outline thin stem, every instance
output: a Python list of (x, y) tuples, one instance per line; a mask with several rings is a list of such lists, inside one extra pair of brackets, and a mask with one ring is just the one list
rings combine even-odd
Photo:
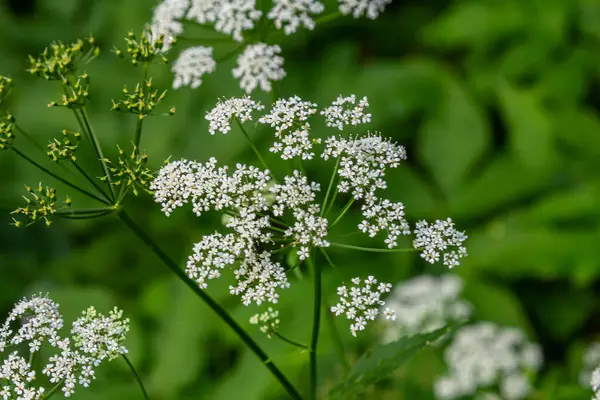
[[(342, 362), (345, 372), (349, 371), (351, 367), (349, 362), (346, 356), (346, 352), (344, 346), (341, 336), (335, 324), (334, 318), (328, 307), (324, 304), (326, 316), (326, 319), (328, 323), (330, 332), (337, 352), (339, 357)], [(334, 269), (336, 268), (331, 258), (327, 252), (324, 248), (320, 248), (321, 253), (322, 253), (330, 266)]]
[(65, 214), (63, 215), (59, 215), (60, 218), (72, 220), (76, 220), (93, 219), (102, 217), (110, 214), (114, 212), (114, 210), (107, 210), (103, 212), (92, 213), (88, 214), (72, 215)]
[(327, 217), (327, 216), (331, 210), (334, 204), (336, 199), (339, 192), (338, 188), (336, 185), (334, 192), (333, 196), (332, 196), (330, 204), (327, 206), (327, 210), (325, 212), (325, 217)]
[(296, 389), (262, 349), (227, 312), (227, 311), (205, 292), (191, 279), (180, 269), (176, 262), (171, 259), (146, 233), (143, 229), (136, 224), (126, 213), (120, 212), (119, 216), (123, 223), (135, 233), (148, 247), (151, 251), (155, 253), (168, 268), (215, 312), (238, 336), (251, 351), (260, 359), (293, 399), (302, 400), (302, 398)]
[[(99, 142), (89, 122), (89, 119), (85, 107), (81, 107), (81, 116), (86, 130), (92, 143), (97, 156), (100, 162), (105, 175), (107, 178), (107, 182), (110, 192), (111, 200), (115, 201), (115, 192), (112, 183), (111, 175)], [(74, 110), (76, 114), (77, 114), (77, 110)]]
[(247, 132), (238, 118), (235, 118), (236, 121), (238, 125), (242, 131), (252, 149), (265, 169), (270, 170), (268, 166), (264, 160)]
[(321, 207), (321, 217), (323, 216), (326, 210), (325, 210), (331, 191), (332, 187), (333, 187), (339, 166), (340, 162), (340, 158), (338, 157), (333, 171), (330, 180), (326, 193), (326, 194)]
[(105, 204), (112, 204), (106, 200), (95, 195), (85, 190), (57, 175), (41, 165), (14, 147), (12, 147), (16, 154), (17, 154), (50, 176), (58, 180), (68, 186), (80, 192), (81, 193), (86, 195)]
[(342, 15), (340, 11), (336, 11), (336, 12), (331, 13), (320, 17), (316, 19), (315, 20), (315, 24), (318, 25), (322, 25), (322, 24), (330, 22), (342, 16)]
[(47, 400), (52, 397), (63, 384), (64, 383), (64, 379), (60, 381), (42, 398), (45, 400)]
[(354, 203), (355, 199), (356, 198), (352, 197), (351, 198), (344, 207), (341, 212), (331, 225), (330, 224), (329, 229), (333, 228), (341, 219), (352, 205)]
[(16, 127), (19, 132), (26, 138), (31, 142), (40, 150), (45, 153), (48, 149), (42, 145), (30, 135), (25, 131), (17, 124)]
[(149, 397), (140, 376), (139, 375), (133, 365), (125, 354), (122, 354), (122, 356), (126, 362), (134, 376), (142, 392), (145, 399), (149, 400)]
[(407, 252), (422, 251), (422, 248), (410, 248), (396, 249), (374, 248), (357, 246), (345, 244), (330, 242), (331, 246), (333, 246), (350, 249), (363, 251), (368, 252), (382, 252), (386, 253), (393, 252)]
[[(136, 128), (134, 136), (134, 145), (135, 147), (139, 147), (140, 142), (143, 123), (144, 119), (142, 115), (139, 115), (137, 119), (136, 126)], [(148, 62), (145, 62), (143, 66), (143, 70), (142, 85), (144, 85), (147, 79), (148, 74), (149, 64)]]
[(315, 264), (309, 256), (307, 262), (313, 271), (314, 285), (313, 323), (312, 333), (310, 347), (310, 399), (315, 400), (317, 395), (317, 349), (320, 327), (322, 304), (321, 305), (322, 297), (322, 281), (321, 270), (319, 264)]
[(101, 212), (114, 212), (116, 208), (110, 207), (97, 207), (99, 208), (76, 209), (66, 209), (58, 210), (53, 214), (57, 215), (64, 216), (62, 215), (70, 216), (90, 214), (93, 214)]
[(101, 193), (104, 198), (109, 202), (109, 198), (108, 196), (101, 187), (97, 184), (95, 180), (88, 175), (79, 165), (76, 161), (72, 160), (72, 163), (80, 174), (100, 193)]
[(234, 49), (227, 53), (222, 56), (215, 59), (215, 62), (219, 63), (227, 60), (236, 54), (243, 48), (247, 45), (249, 41), (247, 40), (234, 48)]
[(283, 336), (277, 332), (275, 332), (274, 335), (285, 342), (294, 346), (307, 350), (309, 349), (309, 347), (300, 343), (294, 341)]

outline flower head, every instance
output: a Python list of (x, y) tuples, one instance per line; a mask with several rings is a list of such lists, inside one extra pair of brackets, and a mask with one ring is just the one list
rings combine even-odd
[(163, 45), (161, 49), (163, 51), (167, 51), (174, 43), (177, 36), (182, 34), (184, 30), (182, 22), (180, 21), (185, 15), (190, 3), (190, 0), (163, 0), (155, 9), (154, 7), (153, 16), (150, 25), (150, 31), (153, 35), (151, 40), (156, 40), (162, 36), (163, 38)]
[(14, 118), (10, 113), (0, 117), (0, 151), (10, 149), (14, 142), (15, 137), (14, 133), (15, 129), (15, 122)]
[(177, 89), (183, 86), (189, 86), (193, 89), (199, 87), (202, 82), (201, 77), (206, 74), (211, 73), (216, 69), (216, 63), (212, 57), (212, 48), (201, 46), (187, 48), (183, 51), (173, 65), (172, 71), (175, 75), (172, 88)]
[(541, 366), (542, 358), (540, 347), (536, 344), (529, 342), (520, 330), (513, 328), (503, 328), (490, 323), (483, 323), (463, 327), (455, 336), (452, 342), (446, 350), (444, 356), (449, 371), (436, 381), (434, 388), (437, 399), (453, 399), (476, 394), (478, 390), (492, 387), (498, 385), (502, 398), (516, 400), (525, 399), (531, 391), (531, 386), (528, 379), (528, 373), (536, 373)]
[(215, 107), (211, 111), (207, 113), (205, 118), (209, 121), (209, 131), (211, 135), (218, 131), (225, 134), (231, 129), (230, 121), (234, 118), (243, 123), (249, 120), (252, 120), (252, 112), (263, 110), (264, 106), (259, 102), (257, 102), (246, 96), (242, 98), (233, 98), (223, 101), (219, 101)]
[(48, 80), (58, 80), (63, 81), (68, 75), (76, 72), (77, 68), (80, 64), (89, 62), (99, 54), (99, 48), (95, 44), (95, 40), (92, 36), (85, 40), (79, 39), (71, 44), (66, 44), (60, 41), (51, 43), (49, 47), (45, 49), (39, 57), (35, 58), (30, 55), (29, 60), (31, 65), (28, 72)]
[[(148, 158), (146, 154), (140, 151), (137, 146), (133, 145), (131, 153), (127, 154), (118, 146), (118, 161), (115, 166), (109, 159), (105, 159), (112, 177), (117, 179), (111, 184), (123, 187), (125, 191), (131, 188), (135, 196), (139, 195), (138, 194), (137, 186), (146, 192), (148, 187), (154, 178), (153, 174), (150, 169), (146, 166)], [(108, 180), (107, 176), (101, 178), (101, 180)]]
[(351, 279), (353, 286), (349, 288), (345, 286), (338, 287), (337, 293), (340, 297), (339, 301), (336, 305), (331, 307), (330, 311), (337, 316), (345, 314), (347, 319), (354, 321), (350, 326), (351, 335), (356, 336), (358, 332), (364, 330), (368, 322), (376, 319), (379, 314), (383, 314), (386, 319), (395, 319), (395, 313), (389, 308), (381, 309), (386, 303), (381, 299), (381, 295), (391, 291), (391, 284), (385, 283), (381, 283), (377, 284), (377, 280), (372, 276), (369, 277), (363, 281), (362, 288), (360, 278), (356, 277)]
[(314, 29), (315, 23), (311, 15), (321, 14), (325, 8), (323, 4), (316, 0), (274, 0), (273, 7), (266, 16), (273, 21), (277, 29), (283, 29), (286, 35), (294, 34), (301, 25), (310, 30)]
[(279, 311), (273, 310), (270, 306), (265, 312), (255, 314), (250, 318), (249, 322), (254, 325), (259, 325), (261, 332), (265, 333), (270, 339), (279, 329)]
[(452, 220), (449, 217), (447, 220), (437, 220), (434, 224), (430, 224), (424, 220), (417, 223), (415, 230), (415, 238), (413, 242), (414, 247), (423, 249), (421, 255), (427, 262), (432, 263), (438, 262), (441, 255), (443, 258), (443, 264), (450, 268), (459, 265), (459, 259), (464, 257), (468, 254), (463, 244), (467, 237), (464, 232), (457, 231)]
[(127, 45), (126, 54), (121, 50), (115, 47), (115, 52), (117, 56), (123, 58), (127, 57), (133, 65), (137, 65), (141, 63), (147, 63), (151, 62), (156, 58), (160, 58), (161, 63), (167, 63), (168, 61), (164, 54), (165, 46), (169, 46), (165, 42), (165, 34), (162, 33), (154, 35), (150, 27), (146, 27), (138, 39), (137, 35), (132, 31), (130, 31), (125, 39)]
[(280, 47), (276, 45), (272, 46), (262, 43), (248, 45), (239, 57), (237, 61), (238, 66), (232, 71), (234, 77), (240, 79), (240, 86), (246, 93), (250, 93), (258, 87), (264, 91), (270, 92), (272, 88), (271, 82), (281, 80), (286, 74), (283, 68), (283, 63), (284, 59), (278, 55), (281, 51)]
[(325, 116), (326, 120), (326, 125), (329, 127), (335, 127), (342, 131), (346, 125), (351, 125), (356, 126), (356, 125), (368, 123), (371, 121), (371, 114), (363, 112), (369, 105), (367, 97), (363, 97), (355, 107), (357, 97), (353, 94), (347, 97), (339, 96), (332, 104), (332, 105), (322, 110), (321, 114)]
[(82, 135), (78, 132), (72, 132), (65, 130), (61, 131), (62, 135), (61, 139), (53, 139), (53, 141), (48, 144), (48, 148), (47, 155), (55, 162), (60, 162), (66, 160), (71, 160), (75, 162), (76, 158), (74, 154), (78, 147)]
[(384, 11), (386, 5), (391, 4), (392, 0), (338, 0), (340, 4), (339, 5), (340, 12), (345, 15), (352, 14), (355, 18), (359, 18), (364, 15), (371, 19), (376, 19), (380, 13)]
[(254, 28), (255, 21), (262, 17), (262, 12), (256, 8), (256, 0), (191, 0), (191, 6), (186, 16), (187, 19), (193, 20), (201, 24), (214, 23), (215, 31), (230, 35), (234, 38), (233, 39), (239, 42), (243, 41), (243, 31), (250, 30)]
[[(23, 196), (27, 206), (18, 208), (11, 213), (17, 216), (24, 216), (29, 220), (29, 224), (17, 219), (14, 219), (14, 225), (17, 227), (23, 227), (28, 226), (38, 221), (43, 220), (48, 228), (51, 224), (51, 216), (57, 212), (56, 203), (57, 198), (56, 189), (48, 187), (43, 187), (40, 183), (36, 189), (26, 186), (28, 196)], [(66, 207), (71, 206), (71, 199), (67, 196), (64, 202)]]

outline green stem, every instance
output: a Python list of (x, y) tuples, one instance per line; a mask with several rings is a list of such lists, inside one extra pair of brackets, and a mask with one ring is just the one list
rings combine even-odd
[(325, 212), (325, 217), (327, 217), (333, 206), (337, 197), (338, 193), (339, 193), (338, 188), (337, 186), (336, 186), (332, 197), (330, 203), (327, 207), (327, 209)]
[[(139, 147), (141, 138), (141, 135), (144, 117), (143, 119), (142, 115), (138, 115), (134, 137), (134, 145), (135, 147)], [(144, 62), (143, 70), (142, 85), (145, 85), (148, 76), (148, 72), (149, 66), (148, 62)]]
[[(97, 156), (100, 162), (105, 175), (107, 178), (107, 182), (110, 192), (111, 200), (115, 201), (115, 192), (112, 183), (111, 175), (99, 142), (89, 122), (89, 119), (85, 107), (81, 107), (81, 115), (83, 122), (84, 127), (81, 128), (87, 130), (90, 139), (92, 143)], [(74, 110), (76, 114), (78, 110)]]
[(33, 165), (47, 174), (52, 177), (58, 180), (68, 186), (74, 189), (87, 196), (92, 198), (105, 204), (112, 204), (106, 200), (99, 197), (81, 188), (70, 182), (50, 171), (46, 168), (42, 166), (32, 159), (14, 147), (12, 149), (20, 156), (29, 162)]
[(72, 160), (73, 165), (74, 165), (77, 170), (101, 195), (105, 198), (108, 203), (110, 203), (108, 195), (103, 190), (96, 182), (96, 181), (89, 176), (79, 165), (76, 161)]
[(43, 152), (46, 153), (47, 149), (47, 148), (42, 145), (18, 125), (16, 125), (17, 130), (27, 139), (36, 147)]
[(250, 146), (258, 158), (260, 162), (266, 170), (270, 170), (268, 166), (262, 157), (260, 153), (255, 145), (247, 132), (238, 118), (235, 118), (236, 122), (242, 131)]
[(312, 261), (312, 258), (307, 258), (307, 262), (313, 271), (314, 285), (313, 323), (311, 340), (310, 345), (310, 399), (315, 400), (317, 395), (317, 349), (320, 327), (322, 304), (322, 279), (320, 266)]
[(59, 389), (64, 382), (64, 379), (60, 381), (48, 392), (42, 398), (45, 400), (46, 400), (52, 397)]
[(285, 342), (294, 346), (307, 350), (309, 349), (308, 346), (302, 344), (294, 341), (283, 336), (277, 332), (275, 332), (274, 335)]
[(133, 365), (125, 354), (122, 354), (122, 356), (126, 362), (134, 376), (142, 392), (145, 399), (149, 400), (149, 397), (140, 376), (139, 375)]
[(103, 212), (92, 213), (88, 214), (70, 215), (67, 214), (59, 215), (60, 218), (72, 220), (79, 220), (90, 219), (99, 218), (110, 214), (114, 212), (114, 210), (107, 210)]
[(314, 20), (316, 25), (321, 25), (332, 21), (342, 16), (341, 12), (340, 11), (336, 11), (336, 12), (331, 13), (320, 17)]
[(234, 48), (234, 49), (220, 57), (216, 58), (215, 61), (217, 64), (227, 60), (236, 54), (250, 42), (247, 40)]
[(422, 248), (410, 248), (396, 249), (374, 248), (364, 247), (345, 244), (330, 242), (331, 246), (333, 246), (350, 249), (363, 251), (368, 252), (382, 252), (386, 253), (393, 252), (405, 252), (422, 251)]
[(339, 166), (340, 162), (340, 158), (338, 157), (332, 174), (329, 183), (324, 200), (323, 201), (321, 208), (321, 217), (323, 217), (331, 191), (332, 187), (333, 187)]
[(93, 214), (101, 212), (113, 212), (116, 210), (112, 207), (97, 207), (99, 208), (76, 209), (68, 209), (58, 210), (53, 214), (63, 216), (73, 216), (80, 215)]
[(341, 212), (331, 225), (330, 224), (329, 229), (333, 228), (341, 219), (352, 205), (354, 203), (355, 199), (356, 198), (352, 197), (351, 198), (344, 207)]
[(126, 213), (122, 212), (118, 215), (125, 225), (132, 230), (165, 265), (185, 284), (213, 310), (238, 336), (251, 351), (260, 359), (293, 399), (301, 400), (302, 398), (296, 389), (262, 349), (227, 312), (226, 310), (204, 291), (180, 269), (176, 262), (171, 259), (146, 233), (143, 229), (136, 224)]

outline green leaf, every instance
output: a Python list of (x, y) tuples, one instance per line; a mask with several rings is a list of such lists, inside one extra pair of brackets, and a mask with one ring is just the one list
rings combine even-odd
[(516, 88), (507, 83), (500, 83), (498, 87), (498, 95), (503, 114), (509, 126), (510, 148), (521, 164), (531, 170), (539, 171), (548, 169), (551, 165), (553, 158), (553, 149), (552, 126), (549, 114), (542, 106), (540, 101), (533, 91)]
[(489, 145), (491, 138), (491, 133), (487, 122), (480, 107), (469, 95), (463, 86), (451, 76), (443, 76), (442, 81), (445, 96), (443, 102), (425, 123), (420, 135), (419, 152), (420, 158), (433, 175), (438, 184), (447, 195), (451, 194), (460, 184)]
[(450, 333), (454, 333), (458, 325), (445, 327), (428, 333), (419, 334), (402, 338), (395, 342), (383, 345), (375, 346), (359, 359), (352, 369), (344, 382), (333, 388), (330, 392), (330, 396), (341, 396), (346, 397), (350, 394), (359, 392), (368, 385), (375, 383), (393, 373), (397, 368), (408, 360), (423, 348), (429, 346), (438, 339)]

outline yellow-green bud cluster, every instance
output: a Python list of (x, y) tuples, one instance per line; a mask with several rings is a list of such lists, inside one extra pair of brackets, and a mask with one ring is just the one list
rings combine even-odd
[(48, 104), (49, 107), (65, 107), (71, 109), (77, 109), (82, 108), (86, 104), (89, 97), (89, 75), (86, 72), (78, 77), (77, 81), (73, 85), (68, 79), (64, 79), (63, 82), (65, 89), (65, 93), (62, 97), (60, 102), (53, 101)]
[(129, 59), (133, 65), (137, 65), (140, 63), (152, 62), (156, 57), (163, 63), (167, 63), (168, 59), (163, 55), (164, 41), (164, 35), (162, 34), (156, 37), (152, 33), (150, 29), (146, 28), (141, 34), (139, 39), (133, 31), (130, 31), (125, 39), (127, 46), (126, 55), (122, 50), (115, 48), (115, 52), (118, 57)]
[(12, 89), (13, 84), (13, 80), (10, 78), (3, 76), (0, 75), (0, 102), (1, 104), (3, 100), (7, 98), (10, 93)]
[(89, 62), (99, 54), (99, 48), (95, 44), (95, 39), (91, 36), (84, 40), (80, 39), (70, 44), (66, 44), (60, 41), (52, 43), (49, 47), (44, 50), (40, 56), (36, 58), (29, 56), (29, 61), (31, 66), (27, 71), (33, 74), (44, 78), (48, 80), (59, 80), (63, 81), (67, 75), (75, 73), (79, 64)]
[[(134, 91), (130, 92), (125, 86), (123, 90), (126, 99), (118, 102), (113, 102), (113, 110), (133, 113), (138, 114), (140, 119), (152, 113), (155, 108), (166, 96), (167, 91), (166, 90), (159, 94), (159, 91), (153, 88), (152, 80), (151, 79), (143, 84), (137, 84)], [(171, 107), (169, 114), (175, 114), (175, 109)]]
[(269, 306), (268, 310), (262, 313), (253, 315), (250, 319), (249, 322), (254, 325), (259, 325), (261, 332), (265, 333), (270, 339), (275, 334), (279, 328), (280, 319), (279, 321), (279, 311), (274, 310)]
[(59, 139), (55, 138), (48, 145), (47, 155), (55, 162), (59, 162), (65, 160), (71, 160), (75, 162), (76, 158), (74, 154), (78, 147), (82, 135), (78, 132), (72, 132), (65, 130), (61, 130), (62, 135)]
[[(43, 220), (46, 226), (50, 226), (52, 222), (51, 217), (56, 211), (56, 201), (57, 197), (55, 188), (43, 187), (40, 183), (36, 189), (26, 186), (26, 189), (29, 195), (23, 196), (26, 203), (25, 207), (18, 208), (11, 213), (17, 216), (17, 218), (22, 217), (23, 220), (13, 218), (13, 222), (16, 227), (26, 227), (38, 221)], [(64, 203), (68, 208), (71, 204), (71, 199), (67, 196)]]
[[(136, 196), (139, 194), (135, 186), (139, 186), (144, 190), (149, 192), (148, 187), (154, 179), (154, 176), (150, 169), (146, 167), (147, 157), (146, 153), (140, 153), (139, 149), (134, 144), (132, 152), (128, 155), (119, 147), (118, 166), (108, 168), (113, 178), (117, 178), (112, 182), (116, 186), (123, 186), (125, 191), (131, 188)], [(105, 162), (110, 165), (112, 164), (110, 160), (104, 159)], [(108, 178), (103, 176), (102, 181)]]
[(12, 147), (15, 137), (14, 133), (15, 127), (15, 122), (14, 118), (11, 114), (7, 114), (0, 118), (0, 151), (9, 149)]

